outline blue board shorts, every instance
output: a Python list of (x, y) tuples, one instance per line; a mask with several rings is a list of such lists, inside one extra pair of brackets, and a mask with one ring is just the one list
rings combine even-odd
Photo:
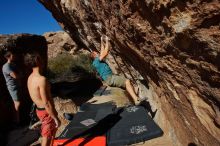
[(11, 97), (12, 97), (13, 101), (20, 101), (20, 94), (19, 89), (8, 89)]

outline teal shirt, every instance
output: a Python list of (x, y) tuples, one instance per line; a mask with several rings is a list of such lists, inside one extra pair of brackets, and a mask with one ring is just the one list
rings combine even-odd
[(92, 64), (95, 68), (101, 77), (104, 81), (110, 76), (112, 75), (112, 72), (109, 66), (106, 62), (102, 61), (100, 61), (98, 57), (96, 57), (93, 62)]

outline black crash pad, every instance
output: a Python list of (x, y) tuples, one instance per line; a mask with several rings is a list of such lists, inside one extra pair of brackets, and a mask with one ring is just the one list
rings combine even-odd
[(114, 125), (107, 134), (107, 142), (109, 146), (118, 146), (131, 144), (145, 141), (154, 138), (161, 136), (163, 132), (160, 128), (151, 118), (147, 113), (144, 107), (138, 106), (130, 106), (125, 108), (124, 108), (123, 112), (120, 114), (121, 118), (121, 120)]
[[(73, 138), (73, 137), (81, 135), (85, 137), (88, 135), (91, 135), (91, 133), (88, 133), (88, 130), (91, 130), (92, 127), (99, 124), (100, 120), (104, 119), (107, 116), (113, 113), (113, 110), (117, 107), (111, 102), (106, 102), (108, 103), (96, 104), (86, 103), (81, 106), (80, 109), (81, 112), (76, 113), (71, 121), (60, 135), (58, 138), (59, 139), (66, 139)], [(98, 135), (100, 135), (100, 137), (103, 133), (99, 134)], [(95, 134), (93, 131), (92, 131), (92, 134)], [(96, 131), (96, 135), (97, 135), (97, 133)]]
[(88, 139), (92, 137), (107, 135), (107, 143), (109, 146), (113, 146), (126, 145), (144, 141), (161, 136), (163, 133), (162, 131), (147, 113), (143, 106), (132, 106), (121, 108), (116, 108), (112, 103), (96, 104), (89, 104), (87, 103), (80, 107), (81, 112), (79, 112), (75, 115), (73, 119), (57, 139), (69, 139), (69, 141), (82, 137)]
[(97, 112), (95, 111), (88, 111), (86, 112), (79, 112), (75, 114), (73, 120), (69, 123), (61, 134), (60, 133), (59, 139), (64, 139), (64, 138), (66, 139), (71, 138), (87, 130), (96, 124), (95, 117)]

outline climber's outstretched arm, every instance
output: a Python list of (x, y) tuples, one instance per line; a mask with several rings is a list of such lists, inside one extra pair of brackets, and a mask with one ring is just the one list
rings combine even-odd
[(101, 36), (101, 50), (100, 54), (99, 59), (101, 62), (104, 58), (105, 60), (106, 55), (107, 56), (109, 52), (109, 41), (108, 37), (105, 37), (105, 42), (106, 42), (104, 45), (103, 39)]

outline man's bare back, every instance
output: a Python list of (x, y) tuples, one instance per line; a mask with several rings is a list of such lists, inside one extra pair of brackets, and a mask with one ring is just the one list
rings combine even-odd
[(42, 99), (42, 95), (43, 96), (44, 96), (43, 98), (47, 98), (48, 100), (52, 101), (50, 95), (50, 90), (49, 92), (50, 88), (49, 85), (45, 77), (44, 76), (31, 74), (28, 79), (28, 90), (30, 91), (29, 95), (30, 93), (31, 98), (36, 105), (40, 108), (44, 108), (45, 106)]
[(50, 86), (46, 78), (43, 76), (37, 73), (32, 73), (29, 77), (27, 82), (29, 93), (33, 102), (36, 104), (37, 108), (45, 108), (46, 110), (53, 119), (55, 119), (55, 123), (56, 121), (57, 113), (54, 107), (54, 103), (51, 97), (50, 88)]

